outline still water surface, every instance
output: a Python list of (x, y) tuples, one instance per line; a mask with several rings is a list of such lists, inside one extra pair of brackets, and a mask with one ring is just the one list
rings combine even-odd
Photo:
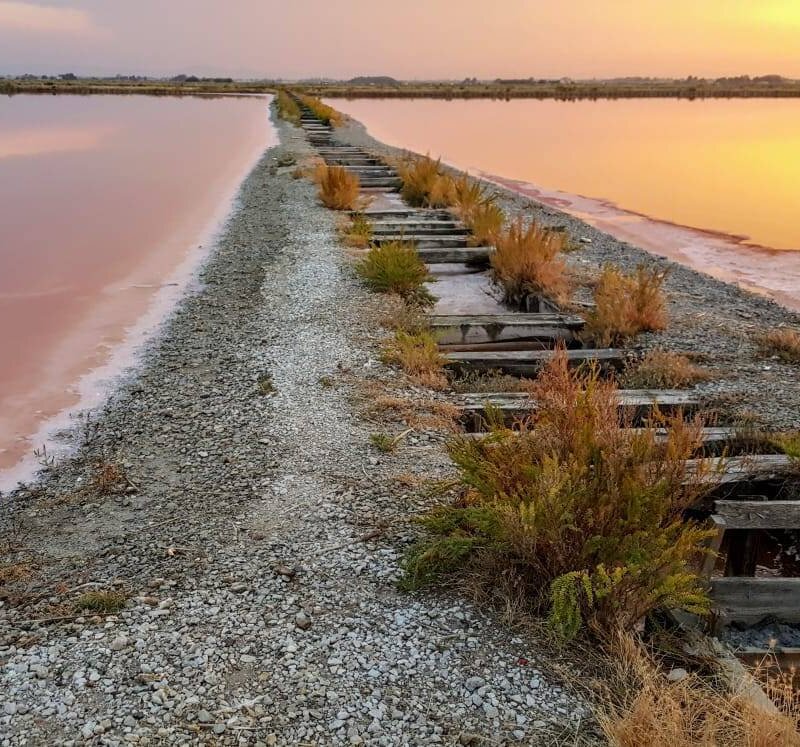
[(379, 140), (434, 156), (566, 210), (620, 238), (773, 297), (794, 308), (800, 307), (800, 100), (760, 99), (691, 101), (676, 100), (540, 101), (334, 100), (330, 103), (365, 124), (370, 133)]
[(17, 477), (26, 477), (32, 450), (45, 440), (44, 429), (57, 423), (71, 407), (98, 404), (106, 390), (101, 381), (130, 363), (130, 344), (145, 339), (185, 288), (245, 175), (274, 137), (264, 98), (186, 99), (131, 96), (19, 96), (0, 100), (0, 490), (8, 489)]

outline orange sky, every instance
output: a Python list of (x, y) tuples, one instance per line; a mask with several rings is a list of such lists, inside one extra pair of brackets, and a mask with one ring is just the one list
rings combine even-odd
[(0, 0), (0, 73), (47, 72), (173, 74), (178, 72), (291, 78), (311, 76), (346, 77), (361, 74), (386, 74), (401, 78), (526, 77), (610, 77), (619, 75), (702, 76), (779, 73), (800, 79), (800, 0), (495, 0), (249, 0), (51, 0), (44, 2)]

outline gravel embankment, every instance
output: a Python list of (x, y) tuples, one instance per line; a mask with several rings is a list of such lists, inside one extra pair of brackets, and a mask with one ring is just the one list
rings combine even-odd
[[(669, 327), (662, 333), (642, 335), (636, 346), (646, 349), (657, 347), (695, 355), (712, 373), (711, 379), (698, 385), (696, 391), (717, 405), (725, 422), (744, 420), (767, 428), (800, 429), (800, 367), (760, 355), (753, 338), (754, 334), (780, 326), (800, 327), (800, 316), (775, 302), (620, 241), (561, 211), (495, 185), (489, 185), (508, 215), (535, 218), (546, 225), (563, 226), (574, 240), (584, 238), (592, 241), (567, 257), (580, 278), (595, 277), (603, 264), (610, 262), (632, 272), (642, 263), (667, 269), (669, 273), (665, 286), (669, 301)], [(336, 133), (340, 139), (385, 155), (397, 155), (403, 151), (374, 140), (360, 123), (353, 121)], [(585, 300), (591, 297), (585, 288), (580, 295)]]
[[(77, 456), (12, 497), (3, 511), (0, 736), (2, 745), (154, 744), (287, 745), (560, 744), (588, 720), (588, 709), (538, 669), (536, 641), (516, 637), (488, 615), (452, 595), (407, 595), (396, 590), (399, 555), (414, 533), (406, 521), (424, 501), (392, 478), (403, 472), (441, 477), (449, 469), (437, 434), (423, 431), (410, 436), (396, 454), (382, 455), (370, 447), (369, 436), (376, 426), (360, 419), (356, 402), (365, 378), (390, 383), (393, 375), (376, 359), (380, 300), (363, 292), (334, 237), (334, 215), (317, 206), (312, 187), (275, 166), (277, 156), (307, 148), (294, 130), (281, 125), (284, 145), (268, 152), (243, 185), (239, 205), (201, 275), (202, 289), (183, 300), (139, 370), (91, 422)], [(75, 600), (89, 590), (123, 591), (129, 602), (118, 614), (75, 617)], [(130, 486), (119, 494), (96, 484), (102, 463), (125, 471)]]

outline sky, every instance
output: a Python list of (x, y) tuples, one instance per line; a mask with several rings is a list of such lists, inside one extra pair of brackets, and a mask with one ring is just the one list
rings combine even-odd
[(80, 75), (140, 74), (157, 76), (187, 74), (296, 79), (308, 77), (348, 78), (358, 75), (389, 75), (403, 79), (446, 79), (512, 77), (611, 77), (631, 75), (669, 77), (780, 74), (800, 79), (800, 0), (494, 0), (267, 0), (0, 0), (0, 74), (73, 72)]

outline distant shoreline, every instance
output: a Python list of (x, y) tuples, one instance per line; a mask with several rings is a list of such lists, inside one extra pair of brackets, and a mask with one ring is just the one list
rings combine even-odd
[(223, 82), (208, 80), (186, 82), (147, 80), (124, 81), (100, 79), (59, 80), (36, 78), (10, 78), (0, 80), (0, 95), (34, 94), (187, 96), (204, 95), (271, 94), (282, 87), (319, 97), (340, 98), (430, 98), (453, 99), (555, 99), (566, 100), (634, 98), (676, 98), (687, 99), (726, 98), (800, 98), (800, 81), (786, 79), (776, 82), (713, 80), (690, 80), (558, 81), (430, 82), (405, 82), (372, 84), (330, 83), (310, 84), (306, 83), (292, 84), (239, 81)]

